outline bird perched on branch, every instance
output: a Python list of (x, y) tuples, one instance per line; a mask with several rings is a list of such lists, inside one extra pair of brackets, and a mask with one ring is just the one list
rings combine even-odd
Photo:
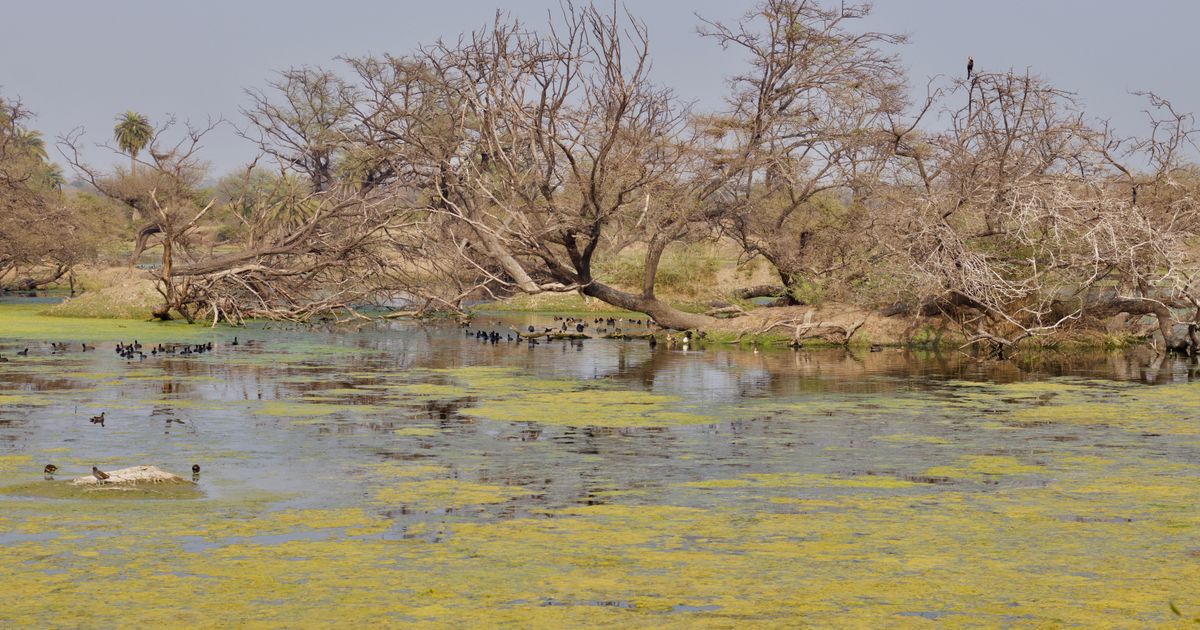
[(102, 412), (100, 415), (91, 417), (90, 422), (94, 424), (98, 424), (103, 427), (105, 426), (105, 416), (106, 412)]
[(974, 62), (973, 57), (969, 56), (967, 64), (967, 79), (970, 80), (973, 74)]
[(95, 466), (93, 465), (92, 469), (92, 473), (95, 478), (100, 481), (103, 482), (109, 479), (110, 475), (100, 470)]

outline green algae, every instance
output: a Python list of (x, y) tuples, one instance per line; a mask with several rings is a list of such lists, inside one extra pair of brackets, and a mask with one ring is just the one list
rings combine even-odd
[(515, 422), (531, 422), (548, 425), (611, 427), (655, 427), (713, 423), (713, 417), (687, 410), (680, 397), (605, 387), (597, 382), (528, 378), (511, 369), (486, 367), (469, 367), (441, 372), (463, 385), (466, 392), (481, 399), (476, 405), (463, 410), (464, 414), (496, 421)]
[[(1188, 382), (1150, 387), (1077, 377), (1013, 383), (875, 380), (850, 391), (841, 383), (753, 399), (702, 398), (704, 383), (648, 387), (639, 379), (572, 379), (563, 371), (514, 367), (365, 368), (373, 353), (328, 352), (332, 365), (293, 368), (283, 340), (267, 362), (260, 359), (125, 369), (95, 357), (61, 372), (114, 376), (66, 378), (61, 390), (29, 390), (30, 371), (0, 370), (4, 394), (32, 400), (0, 404), (0, 473), (0, 616), (37, 627), (338, 627), (361, 624), (389, 626), (650, 627), (1126, 627), (1169, 626), (1180, 621), (1171, 610), (1199, 610), (1200, 505), (1200, 393)], [(75, 474), (123, 461), (201, 462), (205, 469), (194, 500), (150, 501), (92, 497), (34, 497), (22, 488), (59, 488), (63, 482), (41, 480), (41, 466), (50, 460)], [(133, 409), (104, 430), (67, 431), (94, 407)], [(168, 406), (200, 430), (165, 435), (160, 422), (139, 422), (141, 415)], [(177, 391), (159, 391), (154, 374), (200, 376), (190, 366), (214, 370)], [(311, 346), (290, 358), (311, 360)], [(133, 373), (121, 389), (106, 385)]]
[(43, 340), (89, 342), (129, 342), (135, 339), (144, 344), (179, 342), (197, 342), (211, 338), (216, 334), (213, 329), (200, 325), (192, 325), (177, 321), (166, 322), (125, 319), (104, 319), (44, 316), (44, 305), (4, 305), (0, 310), (0, 330), (5, 338), (27, 341), (39, 341)]
[(189, 482), (177, 483), (140, 484), (128, 486), (93, 487), (87, 486), (75, 486), (70, 481), (51, 480), (10, 485), (0, 488), (0, 493), (23, 497), (35, 497), (60, 500), (73, 499), (85, 499), (94, 501), (135, 500), (155, 499), (160, 500), (175, 500), (196, 499), (202, 497), (203, 493), (196, 485)]

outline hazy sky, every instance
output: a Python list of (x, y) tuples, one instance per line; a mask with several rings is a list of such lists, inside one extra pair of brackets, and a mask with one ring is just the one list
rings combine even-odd
[[(407, 51), (420, 43), (478, 28), (499, 8), (538, 21), (557, 0), (502, 2), (498, 0), (369, 1), (363, 0), (208, 0), (196, 3), (156, 0), (8, 0), (0, 33), (0, 95), (21, 97), (37, 115), (32, 125), (50, 140), (80, 125), (88, 131), (85, 138), (98, 143), (108, 139), (116, 113), (133, 108), (160, 122), (168, 113), (198, 122), (220, 115), (241, 125), (239, 109), (248, 102), (243, 89), (262, 86), (274, 71), (292, 66), (328, 64), (334, 56)], [(1063, 88), (1079, 93), (1093, 115), (1111, 119), (1121, 130), (1138, 131), (1144, 119), (1139, 101), (1129, 91), (1151, 89), (1173, 100), (1180, 109), (1200, 112), (1200, 75), (1194, 65), (1200, 57), (1200, 2), (1189, 0), (886, 0), (877, 2), (870, 28), (910, 34), (912, 42), (901, 51), (914, 85), (923, 86), (927, 77), (938, 74), (962, 75), (967, 55), (974, 55), (978, 70), (1031, 69)], [(751, 0), (641, 0), (627, 3), (650, 27), (656, 76), (702, 108), (719, 104), (726, 76), (739, 69), (740, 58), (695, 35), (695, 12), (710, 18), (729, 20), (754, 6)], [(252, 158), (252, 148), (229, 129), (211, 135), (204, 153), (219, 175)], [(88, 157), (99, 164), (115, 160), (102, 149), (89, 149)]]

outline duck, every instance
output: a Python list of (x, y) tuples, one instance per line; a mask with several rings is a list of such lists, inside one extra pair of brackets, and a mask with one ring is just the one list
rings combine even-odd
[(193, 464), (191, 468), (193, 473), (198, 475), (200, 472), (200, 468), (199, 464)]
[(109, 479), (110, 475), (100, 470), (93, 464), (92, 473), (95, 478), (101, 482), (103, 482)]
[(29, 348), (27, 347), (22, 350), (17, 352), (16, 354), (20, 356), (27, 356), (29, 353)]
[(238, 338), (236, 335), (231, 342), (231, 346), (238, 346), (239, 344)]
[(44, 468), (44, 474), (48, 476), (52, 476), (59, 468), (55, 465), (51, 464), (47, 464)]
[(94, 424), (98, 424), (102, 427), (106, 426), (105, 425), (105, 416), (106, 412), (102, 412), (100, 415), (94, 416), (90, 418), (90, 422)]
[(91, 351), (95, 350), (95, 346), (91, 346), (86, 343), (81, 343), (82, 349), (83, 352)]
[(883, 350), (882, 346), (878, 345), (879, 344), (875, 344), (870, 346), (869, 351), (873, 353), (877, 352), (881, 352)]

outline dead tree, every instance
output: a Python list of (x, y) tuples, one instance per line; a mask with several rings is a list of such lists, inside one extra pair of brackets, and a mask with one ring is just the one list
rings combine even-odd
[(700, 121), (709, 139), (711, 170), (720, 176), (720, 192), (705, 201), (721, 207), (713, 214), (720, 228), (740, 244), (748, 257), (760, 255), (775, 267), (794, 304), (815, 290), (849, 297), (846, 285), (874, 257), (874, 243), (867, 235), (874, 217), (866, 198), (891, 154), (883, 132), (889, 117), (903, 109), (905, 86), (901, 62), (887, 48), (905, 42), (903, 35), (855, 30), (854, 23), (869, 13), (869, 5), (825, 6), (804, 0), (765, 0), (735, 25), (705, 21), (701, 34), (746, 57), (748, 69), (730, 79), (729, 109)]
[[(936, 134), (921, 133), (914, 121), (893, 128), (898, 162), (904, 170), (888, 194), (896, 211), (878, 237), (902, 267), (910, 296), (958, 321), (971, 342), (989, 345), (998, 353), (1025, 338), (1047, 334), (1090, 315), (1120, 312), (1157, 315), (1165, 335), (1171, 324), (1171, 309), (1192, 302), (1194, 257), (1186, 243), (1197, 234), (1195, 195), (1178, 185), (1178, 147), (1191, 133), (1182, 117), (1169, 118), (1170, 140), (1117, 141), (1104, 129), (1090, 124), (1072, 96), (1027, 73), (976, 73), (970, 83), (959, 82), (945, 93), (950, 102), (968, 103), (945, 111), (950, 129)], [(1115, 158), (1116, 151), (1141, 151), (1151, 156), (1172, 156), (1140, 176)], [(1148, 186), (1136, 204), (1130, 194), (1131, 181), (1146, 177)]]

